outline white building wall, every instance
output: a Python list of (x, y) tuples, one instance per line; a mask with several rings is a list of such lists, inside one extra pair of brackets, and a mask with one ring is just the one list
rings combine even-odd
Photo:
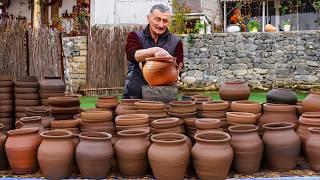
[(7, 10), (7, 11), (9, 15), (12, 14), (15, 16), (20, 16), (18, 15), (26, 17), (29, 22), (31, 21), (31, 9), (28, 8), (28, 1), (26, 0), (11, 0), (11, 3), (8, 9)]

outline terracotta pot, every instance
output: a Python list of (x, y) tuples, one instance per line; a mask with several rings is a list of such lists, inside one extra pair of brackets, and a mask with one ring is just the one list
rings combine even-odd
[(219, 119), (207, 118), (198, 118), (200, 119), (196, 119), (194, 123), (195, 123), (195, 127), (199, 130), (205, 130), (212, 129), (216, 129), (221, 127), (221, 121)]
[(320, 112), (306, 112), (301, 115), (299, 119), (299, 124), (297, 129), (297, 133), (300, 137), (303, 143), (307, 140), (310, 131), (308, 129), (311, 127), (315, 127), (319, 128), (320, 126)]
[(81, 112), (81, 119), (85, 121), (108, 121), (112, 120), (112, 111), (87, 111), (85, 112)]
[(310, 90), (310, 94), (307, 96), (305, 98), (302, 102), (303, 113), (304, 112), (320, 112), (320, 90), (312, 89), (314, 90)]
[(257, 119), (257, 116), (256, 115), (252, 113), (242, 112), (227, 112), (226, 114), (228, 123), (232, 123), (247, 124), (255, 124)]
[(40, 89), (41, 91), (52, 92), (64, 92), (65, 90), (65, 84), (62, 79), (61, 77), (45, 77), (45, 79), (41, 80), (40, 83)]
[(84, 132), (79, 134), (80, 141), (76, 149), (76, 158), (77, 162), (80, 172), (82, 178), (86, 178), (97, 179), (106, 178), (110, 170), (111, 166), (111, 161), (114, 155), (114, 151), (112, 146), (111, 139), (112, 135), (108, 133), (97, 132), (91, 131), (93, 132)]
[(262, 104), (259, 102), (252, 101), (246, 100), (242, 100), (240, 101), (233, 101), (231, 104), (231, 111), (238, 112), (245, 112), (257, 114), (255, 113), (261, 113), (262, 108)]
[(24, 128), (28, 128), (37, 127), (39, 128), (39, 132), (40, 132), (44, 131), (44, 127), (41, 122), (41, 116), (33, 116), (31, 117), (24, 117), (19, 119), (21, 120), (16, 121), (15, 125), (17, 129)]
[(258, 171), (260, 167), (261, 160), (263, 155), (263, 143), (259, 136), (257, 132), (258, 128), (257, 126), (253, 125), (240, 125), (236, 126), (228, 127), (231, 134), (231, 145), (234, 151), (234, 157), (233, 164), (234, 168), (238, 173), (245, 174), (252, 174)]
[(78, 97), (66, 96), (63, 96), (59, 97), (52, 97), (48, 98), (48, 102), (50, 105), (51, 106), (65, 107), (69, 107), (80, 106), (80, 101)]
[(99, 98), (96, 103), (96, 107), (99, 108), (105, 108), (112, 109), (116, 107), (119, 103), (117, 97), (118, 96), (103, 96), (99, 97)]
[(226, 83), (220, 87), (219, 91), (219, 95), (222, 100), (229, 101), (233, 101), (246, 100), (249, 98), (250, 94), (250, 89), (246, 83), (240, 82), (228, 82)]
[(8, 163), (7, 156), (5, 152), (5, 145), (7, 138), (7, 136), (1, 132), (4, 130), (4, 125), (0, 123), (0, 171), (4, 170), (8, 167)]
[(195, 121), (199, 118), (187, 118), (185, 119), (184, 120), (184, 124), (189, 127), (195, 127)]
[(11, 169), (14, 174), (27, 174), (36, 172), (38, 168), (37, 155), (37, 151), (39, 146), (41, 142), (41, 139), (39, 133), (39, 128), (35, 127), (36, 128), (27, 128), (12, 130), (8, 131), (8, 138), (5, 144), (5, 149)]
[(143, 74), (145, 79), (148, 83), (148, 84), (152, 86), (170, 85), (174, 84), (177, 81), (178, 77), (177, 65), (175, 61), (176, 59), (172, 57), (161, 57), (161, 58), (154, 57), (152, 58), (147, 58), (146, 61), (145, 65), (143, 67)]
[(172, 101), (169, 103), (169, 107), (168, 111), (174, 113), (189, 113), (196, 112), (197, 108), (196, 110), (196, 103), (192, 101)]
[(153, 173), (156, 178), (160, 180), (175, 179), (184, 179), (185, 172), (186, 172), (190, 157), (190, 150), (186, 142), (187, 137), (185, 135), (174, 133), (161, 133), (163, 134), (152, 135), (151, 138), (152, 142), (153, 142), (148, 151), (148, 156), (149, 160)]
[(33, 107), (28, 107), (25, 109), (27, 116), (49, 116), (51, 112), (51, 111), (50, 107), (44, 106), (31, 106)]
[(147, 138), (150, 131), (144, 130), (125, 130), (117, 133), (119, 136), (119, 138), (114, 145), (116, 153), (118, 166), (120, 173), (125, 176), (142, 176), (146, 173), (148, 166), (148, 150), (151, 143)]
[(53, 130), (49, 131), (45, 131), (40, 134), (43, 140), (38, 150), (38, 159), (40, 167), (42, 173), (46, 178), (53, 179), (60, 179), (67, 178), (71, 175), (74, 162), (74, 151), (75, 151), (73, 143), (73, 133), (69, 131), (63, 130)]
[(149, 119), (148, 115), (144, 114), (130, 114), (128, 115), (120, 115), (116, 117), (115, 121), (116, 125), (121, 126), (140, 125), (143, 124), (147, 124), (149, 123)]
[(305, 145), (306, 151), (311, 168), (316, 171), (320, 171), (320, 128), (318, 127), (311, 127), (309, 128), (310, 134), (308, 138), (305, 143)]
[(72, 119), (68, 120), (55, 120), (51, 121), (51, 127), (54, 128), (71, 128), (78, 127), (80, 123), (80, 120), (78, 119)]
[(139, 101), (134, 103), (136, 108), (138, 109), (149, 110), (162, 110), (166, 108), (166, 105), (163, 103), (159, 101)]
[(141, 129), (146, 130), (150, 130), (150, 126), (149, 123), (145, 123), (147, 124), (133, 125), (128, 125), (124, 126), (116, 125), (116, 127), (117, 131), (128, 130), (134, 130), (134, 129), (136, 130)]
[(280, 88), (276, 88), (269, 91), (266, 96), (267, 103), (282, 104), (288, 104), (295, 105), (297, 102), (297, 96), (295, 92), (293, 90), (289, 89)]
[(180, 125), (182, 121), (178, 118), (161, 118), (163, 119), (159, 119), (152, 121), (151, 126), (151, 127), (160, 129), (167, 128), (175, 127)]
[(228, 175), (229, 169), (230, 169), (233, 157), (233, 151), (230, 145), (230, 135), (226, 133), (222, 132), (202, 132), (204, 133), (199, 133), (195, 135), (196, 142), (192, 149), (191, 154), (192, 154), (193, 162), (197, 176), (201, 179), (208, 179), (220, 180), (225, 179)]
[(263, 140), (265, 147), (265, 155), (267, 161), (273, 170), (280, 171), (287, 171), (295, 168), (297, 158), (300, 152), (300, 140), (299, 136), (295, 133), (294, 129), (294, 124), (286, 122), (279, 122), (277, 123), (268, 123), (263, 125), (265, 132), (263, 135)]
[(228, 109), (230, 105), (229, 104), (227, 101), (206, 101), (208, 102), (203, 102), (202, 105), (202, 110), (207, 111), (217, 111), (224, 110)]

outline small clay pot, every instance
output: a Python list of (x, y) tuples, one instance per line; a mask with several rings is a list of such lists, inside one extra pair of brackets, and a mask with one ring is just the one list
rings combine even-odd
[(219, 91), (219, 95), (222, 100), (229, 101), (233, 101), (246, 100), (249, 98), (250, 94), (250, 89), (248, 85), (246, 83), (242, 82), (228, 82), (226, 83), (220, 87)]
[(139, 125), (144, 124), (148, 124), (149, 122), (149, 116), (145, 114), (132, 114), (128, 115), (120, 115), (116, 117), (115, 121), (116, 125), (121, 126)]
[(257, 119), (257, 116), (256, 115), (252, 113), (240, 112), (228, 112), (226, 113), (227, 117), (227, 121), (231, 123), (249, 124), (255, 124)]
[(219, 119), (207, 118), (199, 118), (201, 119), (196, 119), (195, 122), (195, 127), (200, 130), (215, 129), (216, 129), (221, 127), (221, 121)]
[(81, 119), (83, 119), (85, 121), (108, 121), (112, 120), (112, 112), (110, 111), (87, 111), (85, 112), (81, 112)]
[(230, 105), (229, 104), (227, 101), (209, 101), (207, 102), (203, 102), (202, 105), (202, 110), (207, 111), (217, 111), (224, 110), (228, 109)]
[(252, 101), (246, 100), (242, 100), (240, 101), (233, 101), (231, 104), (231, 111), (238, 112), (245, 112), (257, 114), (255, 113), (261, 113), (262, 108), (262, 104), (259, 102)]

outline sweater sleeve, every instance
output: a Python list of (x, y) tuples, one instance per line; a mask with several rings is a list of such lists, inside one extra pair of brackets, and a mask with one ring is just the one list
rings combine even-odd
[(126, 48), (126, 50), (127, 60), (131, 61), (135, 61), (135, 60), (134, 56), (136, 51), (140, 49), (142, 49), (142, 47), (140, 43), (139, 39), (136, 33), (134, 32), (130, 32), (128, 35), (128, 36), (125, 48)]
[(183, 45), (181, 39), (177, 45), (174, 55), (174, 57), (178, 58), (176, 59), (176, 63), (179, 65), (181, 62), (183, 65), (183, 58), (184, 60), (183, 51)]

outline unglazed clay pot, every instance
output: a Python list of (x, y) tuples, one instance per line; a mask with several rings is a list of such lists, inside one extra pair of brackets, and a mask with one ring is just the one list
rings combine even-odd
[(219, 91), (219, 95), (222, 100), (229, 101), (233, 101), (246, 100), (249, 98), (250, 94), (250, 89), (248, 85), (246, 83), (242, 82), (228, 82), (226, 83), (220, 87)]
[(4, 130), (4, 125), (0, 123), (0, 171), (6, 169), (8, 166), (8, 162), (7, 157), (5, 151), (5, 144), (7, 137), (6, 135), (2, 133), (3, 128)]
[(41, 122), (41, 116), (33, 116), (29, 117), (24, 117), (19, 119), (21, 120), (17, 120), (15, 124), (17, 129), (24, 128), (37, 127), (39, 128), (39, 132), (42, 132), (44, 129), (44, 127)]
[(318, 127), (311, 127), (309, 128), (310, 134), (308, 138), (305, 143), (306, 152), (310, 163), (311, 168), (316, 171), (320, 171), (320, 128)]
[(45, 77), (45, 79), (41, 80), (40, 83), (40, 91), (43, 92), (64, 92), (65, 90), (65, 84), (62, 79), (61, 77)]
[(310, 131), (308, 130), (311, 126), (312, 127), (320, 128), (320, 112), (306, 112), (301, 115), (299, 119), (299, 125), (297, 129), (297, 133), (300, 137), (303, 143), (307, 140)]
[(233, 157), (233, 151), (230, 145), (230, 135), (226, 133), (222, 132), (203, 132), (195, 135), (196, 143), (193, 147), (191, 152), (194, 166), (198, 177), (205, 180), (221, 180), (225, 179), (228, 175), (229, 169), (230, 169)]
[(231, 145), (234, 151), (234, 159), (233, 164), (234, 168), (238, 173), (245, 174), (250, 174), (254, 173), (258, 171), (260, 167), (260, 163), (263, 155), (263, 143), (259, 136), (257, 132), (258, 128), (257, 126), (253, 125), (240, 125), (236, 126), (228, 127), (231, 134)]
[(119, 137), (114, 146), (116, 153), (116, 157), (119, 171), (122, 175), (127, 176), (142, 176), (145, 174), (148, 167), (148, 150), (151, 143), (150, 142), (147, 137), (148, 137), (149, 131), (145, 130), (125, 130), (118, 132), (118, 137)]
[(148, 84), (152, 86), (171, 85), (175, 83), (177, 81), (178, 77), (177, 65), (175, 61), (176, 59), (177, 58), (169, 57), (154, 57), (152, 58), (148, 58), (146, 59), (146, 63), (143, 67), (143, 74), (145, 79), (148, 83)]
[(263, 135), (263, 140), (265, 147), (265, 155), (267, 161), (273, 170), (280, 171), (287, 171), (295, 168), (297, 158), (300, 152), (300, 139), (293, 129), (294, 125), (293, 123), (283, 122), (276, 123), (268, 123), (263, 125), (265, 132)]
[(302, 101), (302, 104), (303, 112), (320, 112), (320, 90), (318, 89), (313, 89), (315, 90), (310, 90), (310, 94)]
[(14, 174), (23, 174), (34, 173), (38, 168), (37, 155), (37, 151), (39, 146), (41, 142), (41, 139), (39, 133), (39, 128), (35, 127), (36, 128), (27, 128), (12, 130), (8, 131), (8, 138), (5, 144), (5, 149), (9, 162), (11, 169)]
[(266, 96), (267, 103), (282, 104), (286, 104), (295, 105), (297, 102), (297, 96), (295, 92), (293, 90), (289, 89), (280, 88), (276, 88), (269, 91)]
[(187, 137), (185, 135), (174, 133), (163, 133), (151, 136), (152, 143), (153, 142), (148, 151), (148, 156), (149, 160), (153, 173), (156, 178), (160, 180), (177, 179), (183, 179), (189, 162), (190, 156), (190, 150), (186, 142)]
[(74, 150), (75, 152), (73, 141), (73, 134), (71, 131), (63, 130), (53, 130), (49, 131), (45, 131), (40, 134), (43, 140), (38, 150), (38, 159), (41, 171), (44, 176), (49, 179), (59, 179), (68, 178), (72, 173), (73, 166), (74, 162)]
[(111, 166), (111, 162), (114, 155), (114, 151), (112, 146), (111, 139), (112, 135), (108, 133), (91, 131), (85, 132), (79, 134), (80, 141), (76, 149), (76, 158), (78, 166), (80, 171), (81, 177), (95, 179), (106, 178), (110, 170)]

